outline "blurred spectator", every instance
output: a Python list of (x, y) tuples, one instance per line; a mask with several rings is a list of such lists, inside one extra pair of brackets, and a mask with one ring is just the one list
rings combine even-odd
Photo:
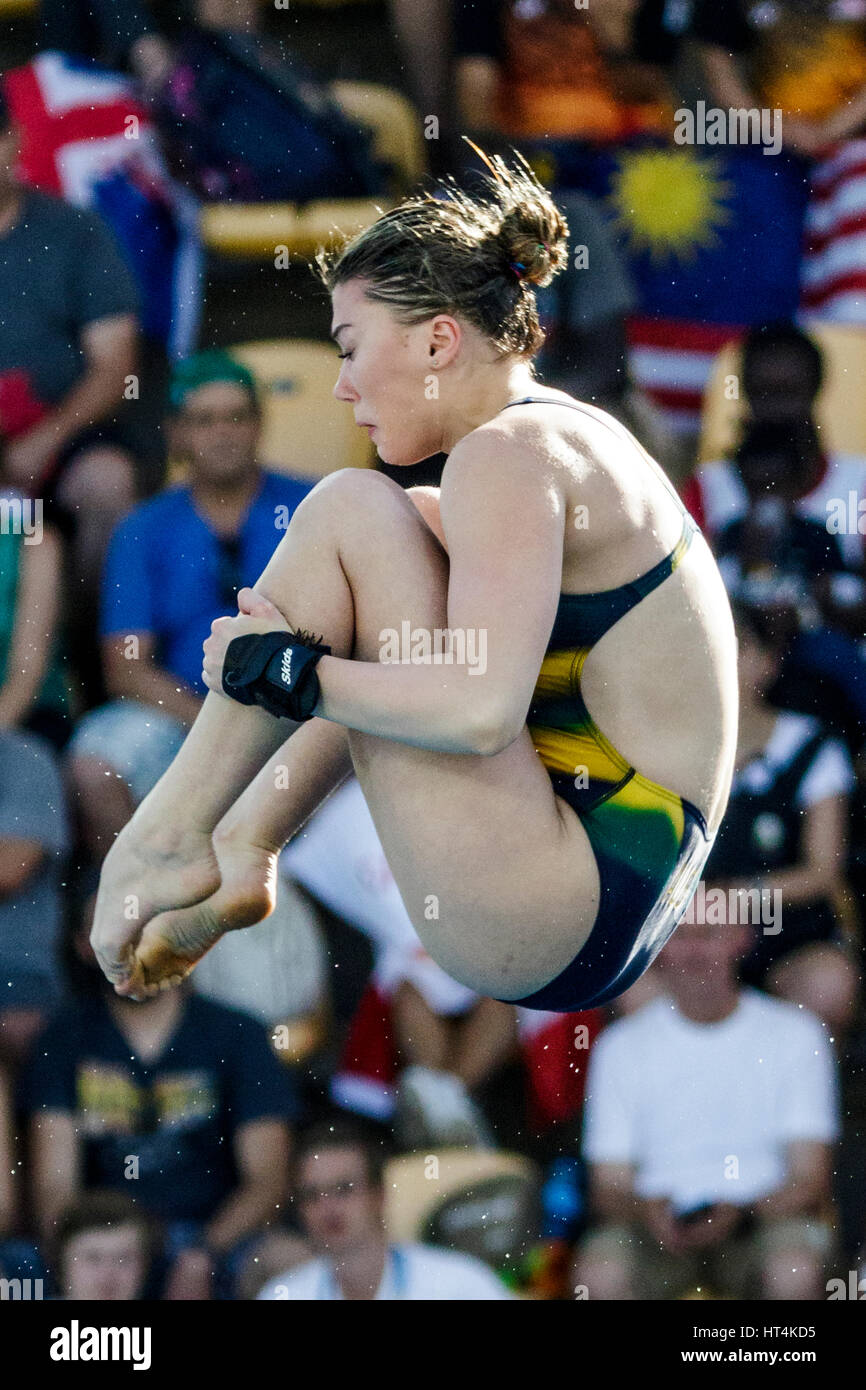
[(252, 375), (223, 351), (209, 350), (178, 364), (172, 384), (170, 423), (175, 456), (186, 465), (187, 479), (135, 508), (112, 536), (103, 579), (102, 642), (106, 685), (112, 701), (81, 719), (69, 746), (70, 772), (85, 844), (94, 858), (102, 858), (134, 809), (171, 763), (206, 694), (201, 678), (202, 646), (214, 618), (237, 613), (236, 594), (241, 586), (254, 583), (267, 564), (291, 516), (312, 485), (264, 470), (255, 456), (262, 423)]
[[(310, 1026), (312, 1040), (318, 1035), (327, 1011), (328, 964), (316, 907), (289, 881), (282, 877), (278, 881), (275, 910), (252, 931), (227, 931), (198, 964), (190, 979), (195, 992), (217, 1003), (240, 1010), (257, 1019), (276, 1041), (275, 1027), (297, 1021)], [(282, 1060), (290, 1061), (287, 1051), (277, 1050)]]
[(842, 934), (836, 906), (844, 900), (848, 837), (848, 800), (856, 783), (847, 750), (815, 719), (773, 708), (766, 697), (779, 669), (780, 652), (766, 623), (755, 613), (739, 605), (736, 610), (739, 656), (740, 711), (735, 774), (727, 811), (704, 871), (707, 889), (763, 888), (778, 906), (771, 925), (754, 923), (755, 941), (741, 968), (741, 977), (817, 1014), (837, 1038), (850, 1027), (856, 1009), (860, 971)]
[[(796, 444), (800, 464), (794, 476), (746, 480), (734, 459), (716, 460), (699, 465), (683, 491), (684, 502), (711, 540), (728, 524), (743, 517), (751, 503), (771, 488), (793, 503), (797, 513), (826, 527), (833, 499), (847, 499), (850, 491), (866, 499), (866, 458), (829, 453), (824, 449), (813, 409), (824, 378), (822, 352), (814, 340), (793, 324), (777, 323), (752, 328), (743, 342), (740, 376), (751, 425), (784, 427)], [(838, 537), (845, 561), (851, 570), (859, 570), (864, 560), (863, 537), (855, 531)]]
[(490, 136), (553, 143), (559, 155), (564, 141), (617, 142), (641, 132), (672, 133), (673, 112), (666, 74), (676, 55), (688, 12), (659, 0), (626, 0), (578, 8), (569, 0), (453, 0), (458, 108), (462, 126), (490, 140)]
[(127, 377), (135, 372), (137, 298), (132, 279), (109, 233), (97, 216), (19, 184), (15, 171), (19, 137), (0, 94), (0, 320), (5, 325), (0, 348), (0, 424), (7, 441), (4, 456), (5, 482), (60, 506), (73, 519), (74, 609), (95, 592), (106, 541), (112, 525), (133, 504), (135, 485), (133, 463), (111, 422), (123, 401)]
[[(364, 196), (381, 191), (384, 184), (368, 155), (369, 132), (346, 116), (325, 85), (294, 53), (289, 54), (263, 30), (259, 8), (249, 1), (239, 6), (232, 0), (197, 0), (194, 18), (179, 29), (170, 70), (156, 98), (158, 121), (172, 162), (187, 186), (204, 199), (250, 201)], [(280, 140), (273, 140), (274, 129), (280, 129)]]
[(55, 955), (61, 922), (61, 855), (69, 848), (63, 782), (52, 751), (42, 740), (8, 729), (0, 731), (0, 981), (0, 1053), (12, 1064), (20, 1064), (60, 992), (60, 967)]
[(146, 91), (155, 88), (166, 76), (170, 65), (170, 50), (164, 38), (158, 33), (147, 4), (134, 0), (40, 0), (40, 48), (83, 57), (98, 58), (110, 67), (128, 67), (139, 77)]
[(45, 523), (41, 503), (10, 489), (0, 491), (0, 604), (0, 729), (18, 728), (41, 735), (59, 749), (63, 746), (71, 729), (66, 673), (57, 641), (63, 585), (63, 549), (57, 529)]
[(791, 149), (805, 156), (815, 156), (825, 145), (858, 133), (866, 122), (866, 7), (861, 0), (774, 0), (770, 5), (757, 0), (697, 0), (692, 33), (699, 43), (712, 101), (722, 107), (781, 109), (783, 141)]
[(129, 1195), (120, 1192), (95, 1190), (80, 1197), (60, 1213), (53, 1241), (57, 1256), (53, 1262), (61, 1298), (72, 1301), (134, 1301), (145, 1297), (153, 1256), (154, 1236), (153, 1225)]
[(195, 997), (184, 987), (139, 1004), (116, 996), (97, 968), (87, 940), (90, 912), (73, 937), (80, 964), (81, 994), (57, 1011), (36, 1045), (22, 1083), (22, 1103), (30, 1124), (34, 1207), (42, 1235), (50, 1238), (65, 1206), (95, 1188), (125, 1192), (166, 1225), (167, 1298), (208, 1298), (212, 1272), (229, 1282), (247, 1241), (274, 1219), (284, 1199), (291, 1124), (297, 1109), (292, 1080), (273, 1056), (262, 1028), (247, 1016)]
[[(835, 529), (831, 522), (840, 505), (848, 510), (851, 497), (866, 498), (866, 458), (824, 452), (813, 408), (824, 377), (819, 346), (796, 326), (782, 323), (762, 326), (749, 332), (742, 347), (741, 381), (749, 409), (742, 445), (733, 458), (700, 464), (683, 490), (684, 501), (715, 547), (729, 552), (740, 547), (739, 566), (729, 558), (722, 564), (732, 585), (737, 583), (744, 559), (758, 559), (759, 574), (745, 577), (741, 590), (747, 599), (788, 610), (789, 642), (774, 700), (786, 707), (821, 713), (857, 748), (866, 736), (866, 664), (858, 648), (866, 618), (863, 536), (853, 527)], [(821, 526), (829, 539), (818, 544), (816, 530), (800, 528), (799, 558), (795, 558), (791, 526), (779, 524), (786, 514)], [(812, 580), (803, 584), (807, 568), (812, 570)], [(794, 579), (785, 569), (794, 562)], [(839, 551), (845, 568), (839, 570)]]
[(590, 1166), (590, 1196), (596, 1224), (579, 1244), (573, 1278), (596, 1299), (673, 1298), (697, 1287), (727, 1298), (823, 1299), (824, 1267), (835, 1246), (830, 1197), (831, 1145), (838, 1132), (836, 1081), (832, 1050), (821, 1024), (809, 1013), (737, 985), (736, 966), (749, 941), (749, 927), (733, 922), (717, 925), (682, 922), (660, 958), (668, 994), (605, 1029), (590, 1059), (583, 1153)]
[(626, 316), (636, 305), (634, 290), (608, 226), (595, 199), (577, 192), (563, 195), (557, 200), (569, 224), (570, 254), (567, 266), (550, 287), (537, 291), (539, 315), (548, 336), (538, 362), (539, 378), (608, 410), (620, 404), (628, 384), (626, 364)]
[(322, 1124), (299, 1139), (293, 1166), (293, 1200), (303, 1232), (318, 1257), (296, 1266), (267, 1284), (257, 1296), (263, 1300), (486, 1301), (511, 1297), (502, 1282), (483, 1264), (472, 1257), (427, 1246), (388, 1242), (384, 1221), (385, 1197), (381, 1151), (350, 1124)]
[(811, 445), (811, 432), (802, 426), (763, 421), (749, 425), (733, 457), (751, 504), (747, 514), (723, 526), (714, 546), (729, 593), (735, 591), (745, 582), (756, 582), (766, 574), (776, 583), (787, 579), (792, 596), (816, 621), (821, 600), (832, 615), (834, 595), (863, 587), (846, 567), (838, 537), (829, 531), (826, 524), (800, 514), (793, 506)]

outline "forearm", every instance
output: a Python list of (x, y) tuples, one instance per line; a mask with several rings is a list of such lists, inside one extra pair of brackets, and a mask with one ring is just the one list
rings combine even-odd
[(828, 1196), (827, 1185), (822, 1175), (817, 1174), (791, 1176), (782, 1187), (763, 1200), (756, 1203), (753, 1209), (756, 1215), (762, 1220), (776, 1220), (813, 1212), (821, 1206)]
[(89, 368), (61, 402), (54, 409), (45, 421), (53, 427), (60, 448), (71, 441), (77, 434), (95, 424), (118, 409), (122, 401), (127, 369), (133, 370), (133, 363), (124, 361), (111, 367), (102, 364), (96, 368)]
[[(760, 886), (763, 893), (779, 893), (781, 903), (790, 907), (804, 905), (833, 897), (840, 887), (840, 880), (834, 866), (818, 868), (806, 865), (762, 874)], [(736, 880), (706, 886), (708, 893), (714, 889), (719, 889), (727, 896), (731, 891), (747, 893), (755, 890), (758, 885), (757, 881)]]
[(500, 740), (485, 681), (479, 678), (478, 669), (463, 665), (406, 664), (353, 661), (324, 656), (317, 667), (321, 693), (315, 714), (351, 729), (425, 749), (456, 754), (476, 754), (488, 751)]
[(0, 728), (14, 728), (27, 716), (33, 705), (42, 682), (43, 669), (30, 669), (16, 674), (6, 681), (0, 689)]
[(278, 1215), (282, 1196), (281, 1185), (272, 1181), (262, 1182), (244, 1183), (234, 1191), (207, 1226), (205, 1233), (208, 1246), (217, 1253), (224, 1254), (251, 1232), (265, 1226)]
[(218, 825), (215, 834), (227, 838), (234, 837), (272, 852), (278, 852), (352, 771), (347, 732), (342, 726), (314, 718), (302, 726), (283, 744), (227, 812)]
[(866, 120), (866, 87), (864, 87), (836, 112), (831, 115), (823, 124), (823, 132), (828, 142), (840, 140), (861, 132)]
[(701, 45), (700, 54), (707, 79), (713, 98), (720, 106), (750, 109), (758, 106), (758, 100), (743, 80), (734, 59), (722, 49), (714, 45)]
[(131, 671), (121, 680), (115, 679), (110, 682), (111, 694), (114, 698), (130, 698), (158, 708), (189, 726), (193, 724), (203, 705), (202, 699), (182, 680), (150, 662), (142, 662), (137, 669)]

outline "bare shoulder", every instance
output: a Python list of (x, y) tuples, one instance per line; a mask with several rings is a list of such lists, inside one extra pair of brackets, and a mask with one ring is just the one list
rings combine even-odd
[[(547, 482), (566, 481), (576, 472), (589, 472), (593, 462), (589, 433), (581, 430), (582, 420), (575, 411), (575, 424), (557, 418), (562, 412), (551, 413), (528, 404), (524, 407), (519, 404), (502, 412), (465, 435), (450, 453), (443, 475), (443, 486), (446, 478), (471, 473), (483, 475), (488, 469), (518, 479), (524, 477), (537, 483), (541, 478)], [(555, 395), (564, 404), (574, 403), (563, 392)]]
[(449, 455), (441, 478), (440, 507), (443, 524), (447, 528), (467, 513), (484, 514), (491, 524), (513, 527), (515, 517), (560, 517), (567, 506), (568, 481), (562, 467), (550, 451), (547, 440), (535, 422), (505, 422), (498, 417), (475, 429), (458, 442)]

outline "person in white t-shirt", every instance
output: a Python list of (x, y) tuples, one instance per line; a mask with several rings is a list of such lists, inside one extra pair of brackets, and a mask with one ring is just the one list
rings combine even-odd
[(468, 1255), (420, 1244), (389, 1242), (384, 1225), (384, 1186), (380, 1151), (353, 1126), (344, 1122), (316, 1127), (300, 1138), (296, 1152), (293, 1198), (305, 1237), (317, 1255), (267, 1283), (258, 1294), (259, 1300), (286, 1301), (356, 1300), (371, 1301), (487, 1301), (511, 1298), (508, 1290), (488, 1266)]
[(576, 1250), (574, 1286), (596, 1299), (672, 1299), (697, 1288), (731, 1298), (816, 1299), (825, 1297), (826, 1263), (835, 1247), (831, 1216), (831, 1146), (838, 1134), (838, 1104), (834, 1054), (823, 1025), (810, 1013), (737, 984), (736, 966), (750, 939), (747, 925), (683, 922), (662, 953), (659, 966), (668, 993), (606, 1029), (597, 1040), (589, 1064), (583, 1148), (590, 1175), (590, 1204), (595, 1223)]

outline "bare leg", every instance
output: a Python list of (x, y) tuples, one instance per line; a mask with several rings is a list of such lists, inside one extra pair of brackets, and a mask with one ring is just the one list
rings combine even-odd
[(515, 1008), (494, 999), (482, 998), (470, 1013), (458, 1026), (457, 1039), (449, 1069), (455, 1072), (470, 1091), (482, 1084), (497, 1068), (508, 1060), (514, 1052), (517, 1041)]
[[(443, 754), (350, 730), (349, 749), (384, 849), (413, 922), (426, 935), (441, 966), (480, 991), (517, 998), (556, 975), (581, 947), (593, 923), (598, 899), (598, 869), (579, 820), (554, 795), (527, 730), (496, 756)], [(335, 655), (378, 661), (382, 631), (405, 622), (427, 629), (447, 626), (447, 556), (402, 490), (382, 475), (345, 469), (322, 480), (296, 511), (286, 535), (256, 587), (284, 614), (290, 626), (322, 633)], [(203, 853), (215, 824), (286, 736), (281, 721), (210, 694), (177, 759), (131, 821), (132, 863), (112, 851), (114, 873), (100, 893), (116, 916), (132, 876), (146, 902), (136, 901), (142, 923), (164, 909), (190, 906), (219, 884), (218, 866)], [(107, 974), (127, 975), (130, 944), (141, 933), (122, 923), (95, 936)], [(201, 838), (191, 873), (177, 867), (174, 840), (179, 834)], [(271, 787), (266, 796), (284, 809), (283, 794)]]
[(435, 1069), (447, 1069), (451, 1029), (450, 1021), (437, 1015), (413, 985), (403, 982), (393, 998), (393, 1015), (397, 1044), (405, 1065), (413, 1064)]

